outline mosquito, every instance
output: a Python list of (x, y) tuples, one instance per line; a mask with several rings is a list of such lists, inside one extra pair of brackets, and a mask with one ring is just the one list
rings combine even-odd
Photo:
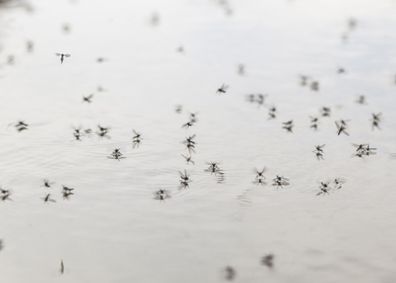
[(71, 55), (72, 54), (62, 53), (56, 53), (55, 52), (56, 56), (60, 57), (60, 60), (61, 64), (63, 63), (64, 59), (70, 57)]
[(29, 125), (23, 121), (19, 121), (15, 124), (15, 128), (16, 128), (18, 132), (23, 132), (21, 131), (27, 130)]
[(164, 189), (160, 189), (154, 193), (154, 199), (159, 200), (163, 200), (167, 199), (171, 197), (169, 191)]
[(229, 281), (230, 281), (234, 280), (236, 276), (236, 272), (234, 268), (230, 266), (226, 266), (224, 270), (225, 274), (225, 279)]
[(225, 94), (227, 91), (229, 87), (228, 85), (222, 84), (220, 88), (217, 89), (216, 93)]
[(345, 130), (347, 130), (347, 122), (344, 120), (339, 120), (341, 121), (337, 121), (335, 122), (337, 129), (337, 135), (341, 135), (339, 134), (343, 133), (348, 136), (349, 136), (349, 133)]
[(293, 120), (290, 120), (286, 122), (281, 123), (283, 124), (282, 128), (286, 130), (288, 132), (292, 133), (293, 131), (294, 123), (293, 125)]
[(43, 198), (42, 198), (45, 203), (53, 202), (57, 202), (55, 200), (51, 198), (51, 194), (49, 193)]
[(91, 103), (92, 101), (92, 99), (94, 95), (95, 94), (91, 94), (87, 96), (83, 96), (83, 102)]
[(290, 185), (289, 180), (288, 178), (281, 176), (276, 175), (276, 176), (273, 180), (273, 184), (271, 185), (282, 188), (285, 186), (286, 186)]
[(125, 156), (124, 158), (122, 153), (121, 153), (119, 148), (115, 148), (117, 149), (114, 149), (110, 156), (107, 157), (111, 159), (120, 160), (126, 158)]
[(192, 163), (190, 164), (195, 165), (195, 163), (192, 159), (192, 156), (190, 155), (187, 156), (182, 154), (180, 155), (185, 159), (187, 164)]
[(43, 182), (43, 186), (47, 188), (51, 188), (51, 186), (55, 183), (48, 180), (49, 179), (44, 179)]
[(329, 182), (320, 182), (319, 189), (321, 190), (315, 195), (319, 196), (320, 195), (329, 194), (329, 190), (331, 189), (329, 185)]
[(274, 260), (274, 256), (273, 254), (269, 254), (264, 256), (263, 256), (261, 260), (261, 263), (269, 268), (272, 268), (274, 264), (273, 262)]

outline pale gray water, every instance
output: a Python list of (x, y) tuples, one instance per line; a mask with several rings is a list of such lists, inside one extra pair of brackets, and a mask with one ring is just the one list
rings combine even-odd
[[(396, 203), (395, 178), (396, 161), (390, 154), (396, 152), (396, 33), (396, 1), (321, 0), (268, 1), (252, 0), (230, 2), (234, 13), (228, 17), (214, 0), (128, 1), (81, 0), (71, 1), (38, 0), (32, 2), (33, 11), (17, 8), (0, 10), (0, 186), (12, 190), (11, 201), (0, 202), (0, 238), (4, 241), (0, 254), (0, 282), (12, 283), (87, 282), (224, 282), (223, 270), (228, 264), (236, 269), (235, 282), (396, 282)], [(95, 128), (97, 124), (111, 127), (111, 139), (101, 139), (94, 134), (79, 141), (73, 139), (73, 127)], [(180, 154), (186, 153), (183, 138), (196, 133), (197, 147), (193, 165), (187, 165)], [(343, 188), (318, 197), (319, 182), (337, 178), (346, 179)], [(363, 159), (351, 157), (354, 151), (353, 143), (367, 143), (378, 148), (377, 154)], [(332, 107), (332, 117), (321, 119), (317, 133), (310, 129), (309, 115), (316, 115), (322, 106)], [(204, 171), (208, 161), (218, 161), (225, 172), (225, 183), (217, 183), (216, 177)], [(320, 81), (320, 92), (314, 92), (299, 85), (298, 74), (307, 74)], [(268, 93), (266, 108), (248, 103), (245, 96), (250, 93)], [(289, 177), (292, 185), (278, 190), (269, 184), (277, 174)], [(349, 119), (349, 136), (337, 136), (334, 120)], [(255, 167), (266, 167), (267, 186), (254, 185)], [(180, 190), (178, 171), (187, 169), (193, 181), (188, 189)], [(359, 21), (346, 44), (341, 41), (350, 16)], [(370, 130), (371, 113), (383, 113), (381, 130)], [(153, 193), (161, 188), (169, 190), (172, 198), (163, 201), (153, 200)], [(188, 119), (189, 112), (198, 112), (198, 122), (188, 130), (180, 128)], [(275, 255), (273, 270), (260, 264), (261, 257), (271, 252)], [(325, 144), (325, 160), (317, 161), (312, 151), (317, 144)], [(68, 200), (62, 200), (61, 185), (75, 187), (75, 194)], [(132, 148), (132, 128), (143, 134), (140, 148)], [(106, 158), (118, 146), (127, 158), (119, 161)], [(28, 130), (18, 133), (12, 124), (22, 119), (30, 125)], [(287, 134), (281, 123), (291, 119), (295, 122), (294, 134)], [(267, 120), (269, 105), (277, 105), (278, 115), (275, 120)], [(223, 83), (231, 85), (226, 95), (216, 95), (216, 89)], [(54, 52), (72, 53), (62, 65)], [(149, 24), (152, 13), (158, 13), (160, 22), (155, 28)], [(367, 106), (354, 103), (360, 93), (367, 97)], [(246, 75), (242, 77), (237, 74), (238, 63), (246, 64)], [(95, 93), (92, 104), (82, 103), (82, 96)], [(50, 190), (42, 187), (43, 178), (56, 182)], [(49, 191), (57, 203), (44, 203), (42, 199)], [(34, 51), (28, 54), (25, 45), (26, 40), (34, 41)], [(14, 66), (5, 64), (10, 53), (15, 56)], [(183, 105), (183, 113), (177, 114), (174, 109), (177, 104)], [(348, 72), (342, 75), (335, 73), (341, 65)], [(70, 33), (61, 32), (65, 23), (70, 24)], [(59, 273), (61, 259), (65, 265), (65, 274)], [(108, 60), (100, 64), (95, 61), (99, 56)], [(186, 54), (175, 52), (181, 44)], [(97, 92), (99, 84), (107, 91)]]

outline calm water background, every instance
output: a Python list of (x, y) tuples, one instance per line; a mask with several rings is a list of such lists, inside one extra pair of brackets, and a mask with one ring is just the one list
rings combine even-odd
[[(5, 243), (0, 255), (0, 281), (8, 283), (45, 282), (223, 282), (223, 267), (231, 264), (237, 271), (236, 282), (396, 282), (396, 219), (395, 160), (389, 155), (396, 152), (396, 1), (252, 0), (230, 2), (234, 13), (228, 17), (217, 2), (208, 0), (136, 1), (72, 0), (36, 0), (30, 8), (0, 9), (0, 185), (13, 191), (12, 201), (0, 203), (0, 237)], [(290, 177), (291, 185), (284, 190), (253, 184), (254, 168), (267, 166), (266, 176), (269, 181), (278, 174)], [(100, 139), (94, 135), (75, 142), (71, 131), (78, 126), (94, 128), (98, 124), (111, 127), (111, 139)], [(245, 95), (250, 93), (267, 93), (267, 105), (277, 105), (279, 112), (277, 119), (268, 121), (268, 108), (247, 103)], [(180, 154), (185, 152), (182, 140), (193, 133), (197, 135), (196, 165), (187, 165)], [(342, 176), (346, 181), (342, 189), (325, 196), (317, 196), (319, 182)], [(378, 154), (365, 159), (353, 158), (353, 143), (367, 143), (378, 148)], [(321, 119), (319, 132), (309, 130), (309, 115), (317, 115), (321, 106), (332, 107), (332, 117)], [(225, 172), (225, 183), (220, 183), (205, 171), (207, 161), (219, 161)], [(299, 86), (298, 74), (307, 74), (319, 80), (321, 89), (316, 93)], [(350, 136), (336, 136), (334, 120), (350, 119)], [(188, 190), (178, 189), (178, 169), (190, 172), (193, 180)], [(341, 40), (349, 17), (357, 18), (358, 24), (346, 43)], [(372, 131), (369, 120), (373, 112), (383, 112), (381, 131)], [(271, 270), (260, 264), (260, 258), (267, 253), (275, 253), (275, 267)], [(160, 188), (171, 190), (172, 198), (162, 202), (153, 199), (153, 193)], [(312, 151), (315, 144), (325, 144), (325, 160), (317, 162)], [(68, 201), (61, 199), (61, 184), (76, 188), (75, 195)], [(189, 112), (198, 112), (198, 123), (188, 130), (180, 128), (188, 119)], [(132, 149), (132, 128), (142, 132), (143, 142), (139, 148)], [(30, 129), (19, 134), (11, 124), (21, 119), (30, 124)], [(119, 162), (106, 158), (118, 146), (127, 158)], [(296, 124), (293, 135), (283, 131), (281, 123), (292, 118)], [(215, 91), (223, 83), (231, 85), (227, 95), (216, 95)], [(52, 190), (41, 187), (44, 177), (56, 182)], [(72, 53), (61, 66), (55, 52)], [(46, 204), (40, 199), (49, 191), (57, 202)], [(93, 104), (82, 103), (82, 95), (95, 93)], [(358, 94), (366, 94), (367, 106), (354, 103)], [(159, 26), (149, 25), (152, 13), (159, 13)], [(34, 40), (34, 52), (26, 53), (25, 40)], [(237, 75), (238, 63), (246, 64), (246, 76)], [(15, 54), (15, 65), (6, 65), (6, 57)], [(65, 264), (65, 275), (58, 274), (61, 258)], [(176, 104), (183, 104), (183, 113), (177, 114), (174, 110)], [(340, 65), (348, 71), (343, 76), (335, 73)], [(70, 24), (70, 33), (61, 32), (64, 23)], [(175, 52), (179, 45), (184, 45), (185, 55)], [(100, 64), (95, 61), (99, 56), (108, 60)], [(96, 92), (97, 85), (103, 86), (104, 92)]]

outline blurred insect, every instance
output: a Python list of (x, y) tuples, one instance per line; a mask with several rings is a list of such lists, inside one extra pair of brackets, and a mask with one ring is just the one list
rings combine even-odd
[(110, 138), (110, 135), (109, 137), (108, 133), (110, 129), (109, 127), (104, 127), (100, 125), (97, 125), (98, 129), (99, 130), (95, 133), (100, 137), (105, 137)]
[(134, 136), (132, 138), (133, 148), (138, 147), (140, 146), (142, 139), (141, 134), (134, 130), (133, 129)]
[(310, 116), (310, 121), (311, 123), (310, 128), (314, 129), (315, 131), (318, 130), (319, 119), (316, 117), (314, 117)]
[(62, 24), (61, 28), (62, 30), (65, 34), (70, 33), (71, 29), (71, 28), (70, 24), (66, 23)]
[(292, 133), (293, 131), (294, 123), (293, 125), (293, 120), (290, 120), (286, 122), (281, 123), (283, 124), (282, 128), (286, 130), (288, 132)]
[(245, 65), (243, 64), (238, 64), (237, 68), (237, 72), (240, 76), (244, 76), (245, 74)]
[(204, 171), (209, 172), (213, 174), (214, 173), (220, 172), (221, 170), (219, 166), (219, 163), (217, 162), (206, 162), (207, 166), (208, 165), (210, 166)]
[(7, 189), (4, 189), (0, 187), (0, 198), (2, 201), (11, 200), (10, 195), (11, 197), (11, 191)]
[(74, 188), (71, 188), (63, 185), (62, 188), (62, 193), (63, 199), (67, 199), (67, 201), (70, 197), (70, 196), (74, 195)]
[(330, 117), (331, 113), (331, 108), (327, 107), (322, 107), (320, 110), (320, 112), (323, 118), (324, 117)]
[(194, 152), (195, 154), (195, 149), (196, 141), (195, 143), (194, 138), (196, 137), (195, 133), (194, 135), (187, 137), (183, 142), (183, 144), (185, 144), (189, 153)]
[(269, 268), (273, 268), (274, 262), (273, 264), (274, 259), (274, 255), (272, 254), (268, 254), (264, 256), (263, 256), (261, 260), (261, 264), (268, 267)]
[(193, 180), (191, 180), (189, 175), (185, 169), (184, 172), (179, 171), (180, 179), (180, 187), (183, 188), (187, 188), (189, 187), (189, 183)]
[(269, 112), (268, 113), (269, 117), (268, 118), (269, 120), (277, 118), (276, 117), (277, 108), (274, 106), (273, 106), (269, 108)]
[(169, 191), (162, 189), (160, 189), (154, 193), (154, 199), (159, 200), (163, 200), (167, 199), (171, 197)]
[(221, 87), (217, 89), (216, 93), (225, 94), (227, 91), (229, 87), (228, 85), (222, 84), (222, 85)]
[(310, 87), (312, 91), (319, 91), (319, 83), (318, 81), (315, 81), (311, 82), (311, 83)]
[(117, 149), (114, 149), (110, 156), (107, 157), (111, 159), (120, 160), (126, 158), (125, 156), (124, 158), (122, 153), (121, 153), (119, 148), (115, 148)]
[(92, 101), (92, 99), (94, 95), (95, 94), (91, 94), (87, 96), (83, 96), (83, 102), (91, 103)]
[(195, 163), (192, 159), (192, 156), (190, 155), (186, 156), (182, 154), (180, 155), (183, 156), (183, 157), (186, 161), (187, 164), (191, 163), (191, 164), (195, 165)]
[(155, 12), (151, 15), (150, 20), (150, 24), (153, 26), (158, 26), (160, 23), (160, 15), (157, 13)]
[(61, 65), (66, 57), (67, 58), (71, 57), (71, 54), (63, 53), (56, 53), (55, 52), (56, 56), (60, 57), (60, 59)]
[(339, 67), (337, 70), (338, 75), (339, 74), (343, 74), (347, 72), (346, 71), (343, 67)]
[(27, 130), (29, 125), (23, 121), (19, 121), (15, 124), (15, 128), (16, 128), (18, 132), (23, 132), (21, 131)]
[(102, 63), (108, 60), (109, 59), (107, 59), (103, 57), (98, 57), (96, 60), (97, 63)]
[(320, 182), (320, 186), (319, 187), (320, 191), (316, 194), (317, 196), (327, 194), (329, 194), (330, 187), (329, 186), (329, 182)]
[(315, 154), (318, 160), (322, 160), (324, 159), (323, 156), (323, 147), (326, 145), (324, 144), (322, 145), (317, 145), (315, 146), (315, 150), (313, 151)]
[(182, 125), (182, 128), (189, 128), (193, 126), (194, 125), (194, 121), (193, 123), (191, 120)]
[(81, 134), (81, 129), (79, 128), (74, 128), (73, 135), (74, 136), (76, 140), (80, 141), (81, 140), (82, 132)]
[(185, 51), (184, 47), (181, 45), (176, 49), (177, 52), (183, 54)]
[(304, 75), (300, 75), (299, 77), (300, 81), (300, 85), (304, 87), (305, 86), (307, 85), (309, 78), (308, 76)]
[(355, 156), (362, 158), (365, 156), (374, 155), (376, 154), (376, 148), (371, 148), (369, 144), (353, 144), (353, 145), (356, 149), (354, 155)]
[(380, 129), (379, 124), (381, 121), (381, 117), (382, 113), (377, 113), (379, 114), (372, 113), (371, 124), (372, 122), (372, 130), (376, 129), (374, 128)]
[(175, 108), (175, 112), (179, 114), (182, 113), (183, 107), (182, 105), (176, 105)]
[(341, 135), (339, 134), (343, 133), (348, 136), (349, 136), (349, 133), (345, 130), (347, 130), (347, 121), (345, 120), (340, 120), (335, 122), (337, 129), (337, 135)]
[(366, 104), (366, 97), (363, 95), (359, 95), (356, 101), (356, 103), (363, 105)]
[(333, 181), (335, 188), (336, 189), (341, 189), (343, 184), (345, 183), (345, 180), (341, 178), (335, 178)]
[(27, 40), (26, 43), (26, 48), (27, 52), (33, 52), (34, 48), (34, 42), (30, 40)]
[(255, 169), (255, 173), (256, 173), (255, 179), (253, 183), (263, 185), (267, 184), (266, 183), (266, 177), (265, 179), (264, 173), (266, 170), (265, 166), (262, 170)]
[(57, 202), (55, 200), (51, 198), (51, 194), (49, 193), (43, 198), (42, 198), (45, 203), (53, 202)]
[(273, 183), (272, 185), (277, 187), (280, 188), (284, 188), (282, 187), (286, 186), (290, 185), (289, 180), (288, 178), (281, 176), (275, 175), (277, 176), (273, 179)]
[(7, 64), (10, 65), (14, 65), (15, 61), (15, 56), (13, 55), (8, 55), (7, 58)]
[(354, 30), (356, 28), (357, 24), (357, 20), (355, 18), (352, 18), (348, 19), (347, 23), (348, 27), (350, 30)]
[(225, 275), (225, 279), (229, 281), (230, 281), (234, 280), (236, 276), (236, 272), (234, 268), (230, 266), (226, 266), (224, 270)]
[(60, 265), (60, 271), (59, 269), (60, 273), (60, 274), (64, 274), (65, 270), (64, 264), (63, 260), (61, 260)]
[(51, 186), (55, 183), (48, 180), (49, 179), (44, 179), (43, 182), (43, 186), (47, 188), (51, 188)]

